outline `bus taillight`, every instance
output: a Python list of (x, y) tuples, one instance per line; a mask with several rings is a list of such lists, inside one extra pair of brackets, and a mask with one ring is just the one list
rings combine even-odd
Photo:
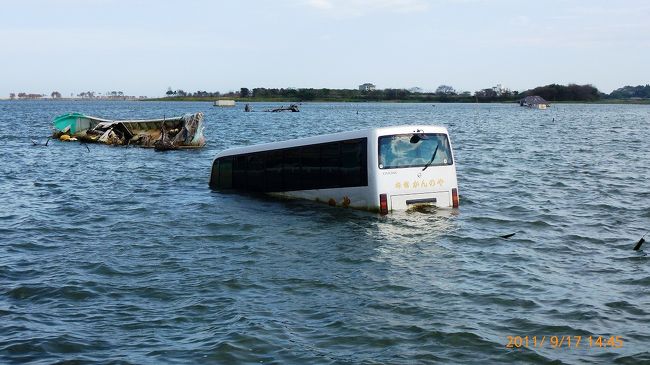
[(457, 188), (452, 188), (452, 204), (453, 208), (458, 208), (459, 206), (459, 200)]
[(385, 215), (388, 214), (387, 198), (387, 194), (381, 194), (379, 195), (380, 199), (380, 213), (381, 215)]

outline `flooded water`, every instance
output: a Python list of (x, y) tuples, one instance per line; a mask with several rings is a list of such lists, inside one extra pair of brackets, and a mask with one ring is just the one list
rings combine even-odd
[[(416, 363), (549, 363), (650, 363), (650, 257), (631, 248), (650, 228), (650, 106), (556, 105), (545, 111), (531, 110), (512, 104), (302, 104), (300, 113), (243, 113), (242, 108), (216, 108), (207, 103), (139, 102), (1, 102), (0, 107), (0, 196), (0, 363), (110, 362), (138, 364), (189, 363), (411, 364)], [(456, 153), (461, 207), (453, 211), (404, 212), (385, 216), (306, 202), (217, 193), (208, 189), (211, 158), (219, 151), (228, 147), (369, 127), (419, 123), (444, 125), (449, 129)], [(209, 145), (203, 150), (158, 153), (152, 150), (66, 143), (51, 140), (48, 147), (32, 146), (31, 138), (45, 143), (54, 116), (75, 111), (108, 118), (148, 118), (204, 111)], [(263, 110), (271, 105), (254, 103), (253, 110)], [(508, 349), (511, 340), (522, 346)]]

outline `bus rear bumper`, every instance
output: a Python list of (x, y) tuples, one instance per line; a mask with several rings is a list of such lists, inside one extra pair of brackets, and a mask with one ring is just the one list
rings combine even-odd
[(452, 206), (450, 196), (450, 192), (445, 191), (443, 192), (434, 192), (422, 193), (408, 194), (390, 195), (390, 209), (395, 210), (406, 210), (418, 205), (429, 205), (444, 208), (448, 208)]

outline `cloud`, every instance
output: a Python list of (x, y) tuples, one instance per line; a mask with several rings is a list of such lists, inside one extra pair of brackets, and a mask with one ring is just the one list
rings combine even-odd
[(429, 8), (429, 2), (425, 0), (306, 0), (306, 5), (315, 9), (328, 12), (340, 16), (351, 16), (356, 17), (365, 15), (374, 12), (384, 12), (407, 13), (425, 11)]

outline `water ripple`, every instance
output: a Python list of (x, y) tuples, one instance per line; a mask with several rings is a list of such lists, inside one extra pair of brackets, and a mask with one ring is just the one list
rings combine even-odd
[[(6, 162), (0, 165), (0, 193), (4, 197), (0, 224), (0, 363), (108, 363), (131, 364), (184, 363), (310, 363), (316, 364), (509, 363), (604, 363), (637, 364), (650, 362), (647, 345), (650, 340), (650, 269), (647, 242), (640, 253), (630, 249), (650, 228), (649, 160), (650, 106), (582, 105), (557, 104), (542, 112), (507, 104), (351, 104), (303, 103), (300, 113), (242, 113), (241, 108), (221, 109), (206, 103), (9, 102), (0, 100), (0, 149)], [(373, 126), (436, 122), (449, 127), (458, 163), (460, 210), (419, 209), (381, 216), (309, 202), (211, 192), (207, 185), (212, 157), (224, 148)], [(51, 141), (47, 147), (32, 146), (29, 139), (45, 140), (53, 116), (74, 111), (113, 118), (145, 118), (205, 111), (209, 144), (203, 150), (160, 153), (144, 149), (89, 146)], [(506, 348), (507, 336), (555, 336), (622, 336), (625, 345), (619, 349)], [(259, 103), (257, 110), (273, 106)]]

